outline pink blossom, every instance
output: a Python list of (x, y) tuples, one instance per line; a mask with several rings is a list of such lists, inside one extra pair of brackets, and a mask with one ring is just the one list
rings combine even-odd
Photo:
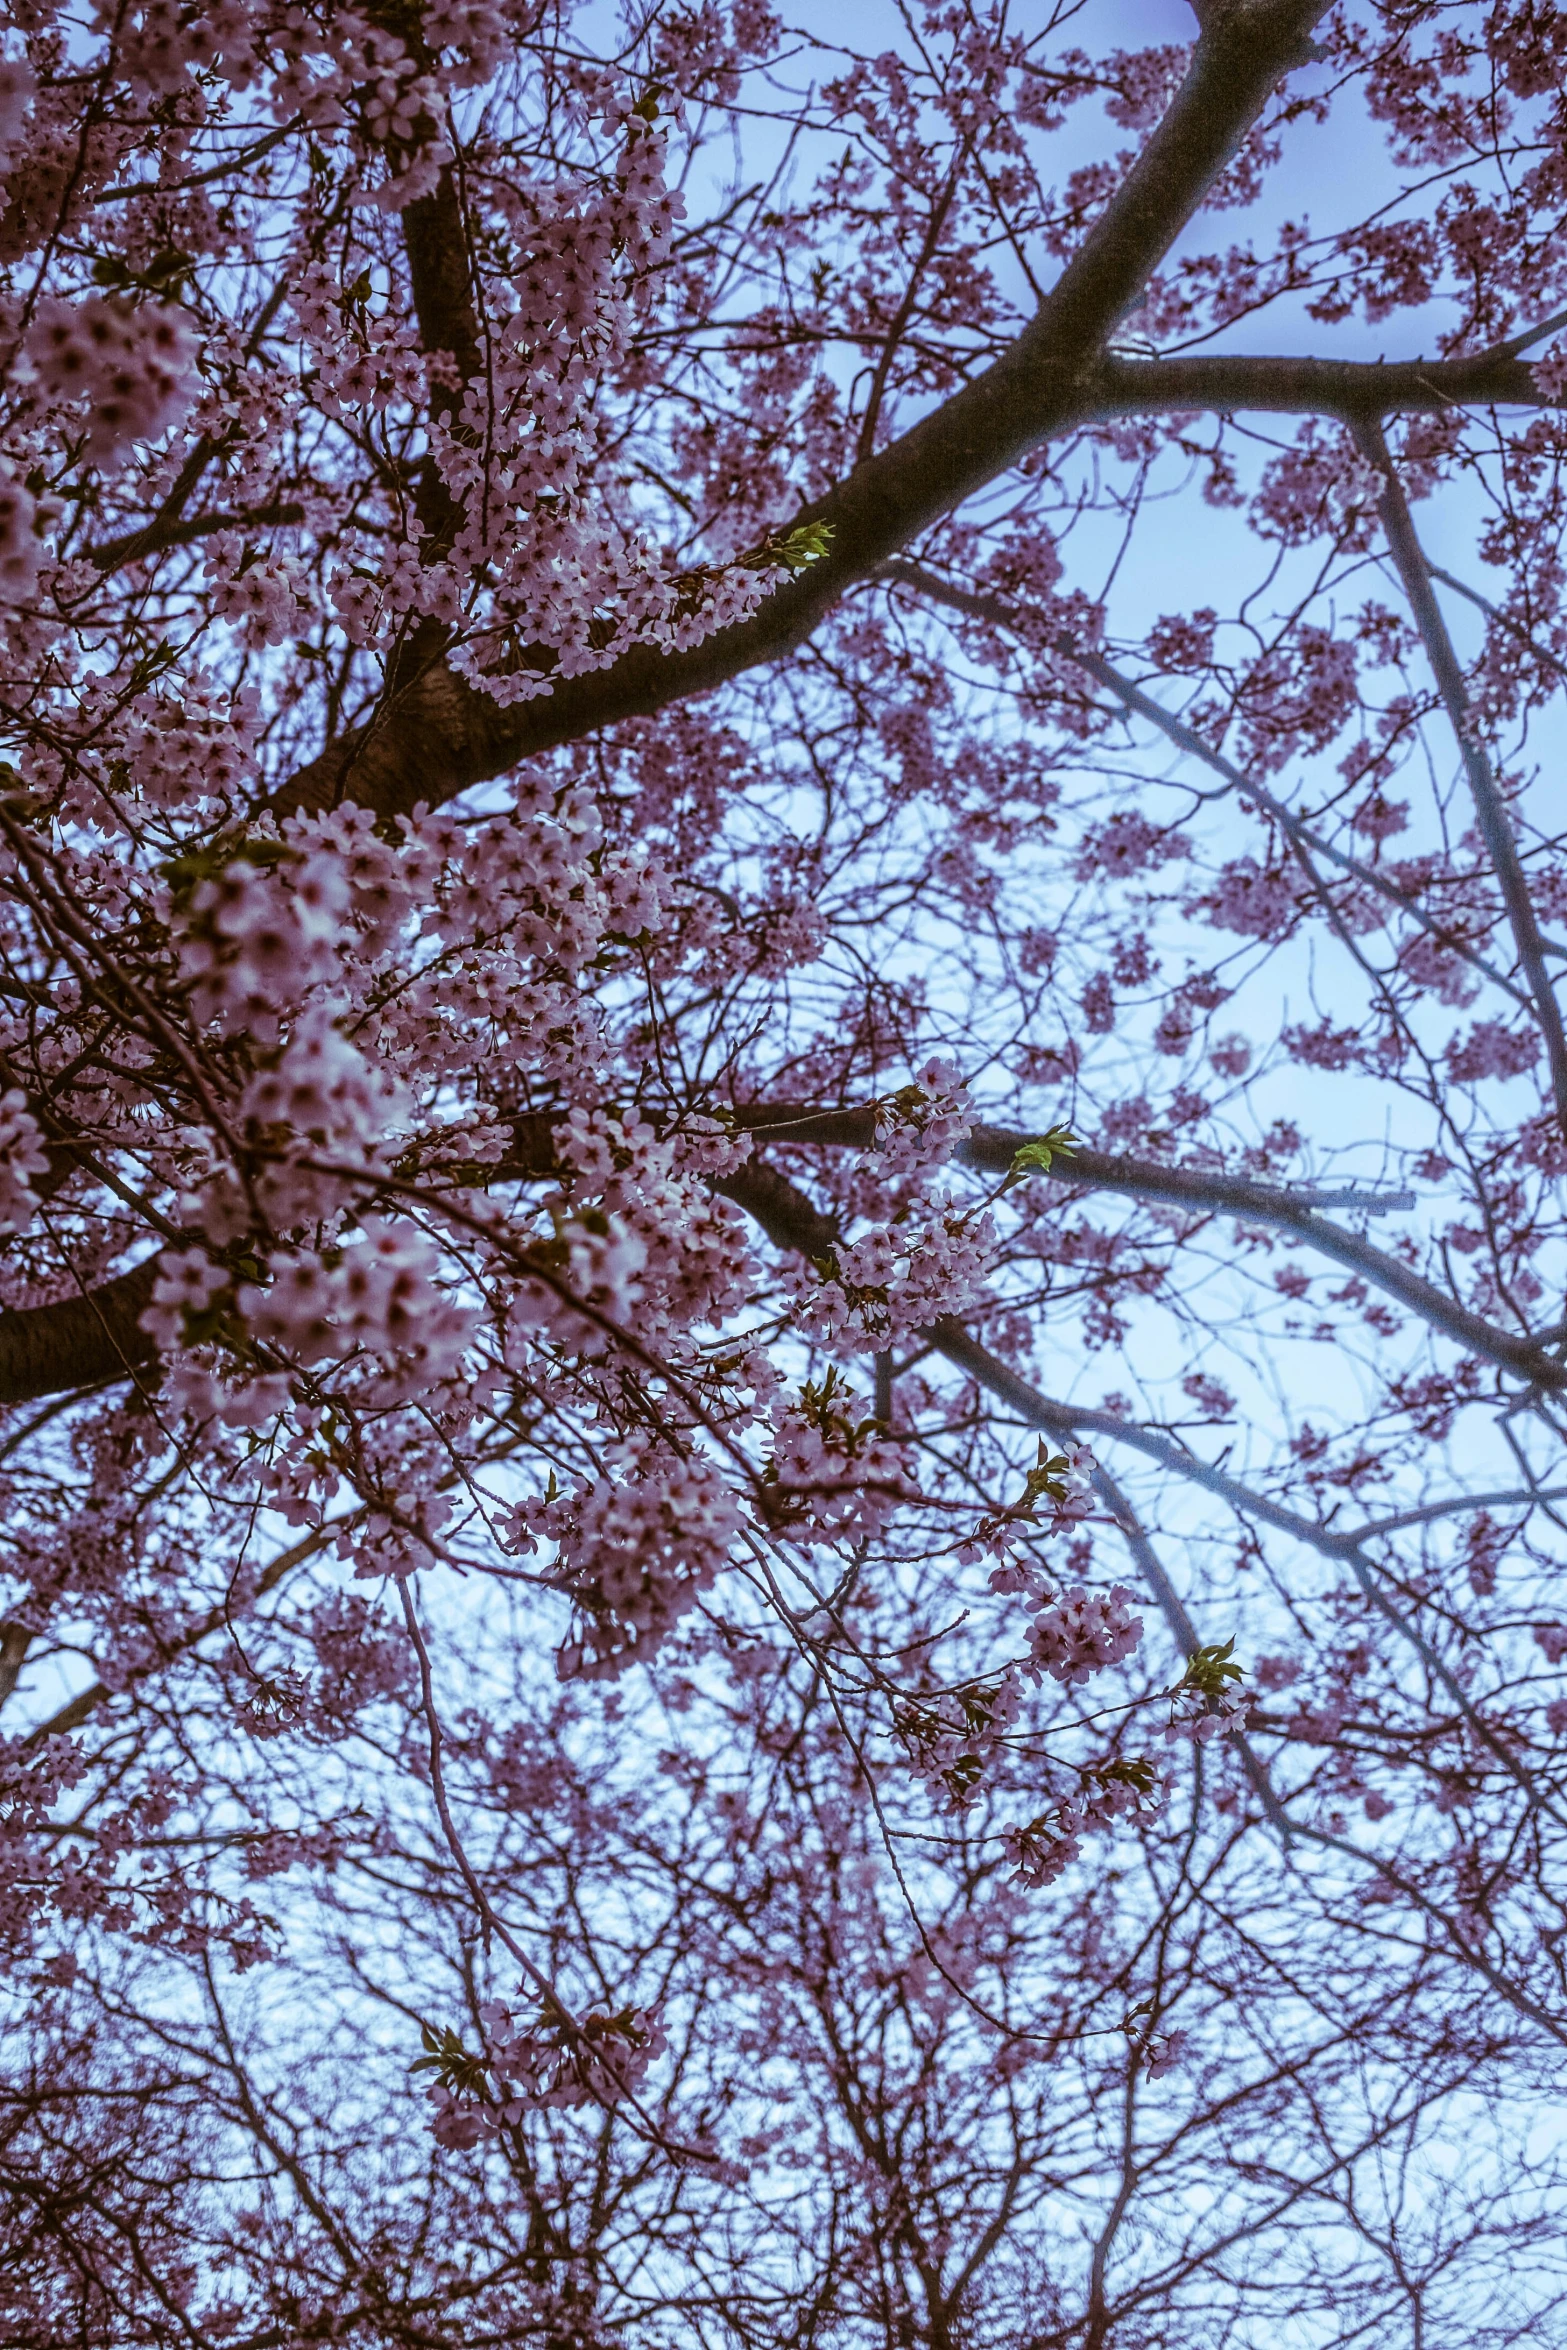
[(1249, 855), (1224, 867), (1215, 890), (1197, 902), (1215, 927), (1258, 938), (1279, 937), (1295, 917), (1296, 905), (1294, 889), (1281, 870), (1262, 870)]
[(130, 441), (155, 437), (182, 416), (192, 395), (189, 379), (195, 344), (190, 329), (179, 313), (161, 302), (133, 306), (103, 296), (76, 303), (50, 297), (38, 304), (25, 346), (43, 390), (53, 398), (89, 403), (87, 452), (101, 463), (116, 464)]
[(1190, 2037), (1186, 2032), (1176, 2030), (1149, 2041), (1144, 2051), (1146, 2069), (1149, 2079), (1159, 2079), (1175, 2069), (1181, 2063)]
[(572, 1635), (558, 1653), (561, 1678), (616, 1675), (653, 1652), (725, 1567), (741, 1527), (740, 1511), (713, 1464), (696, 1455), (683, 1458), (658, 1447), (635, 1452), (621, 1476), (600, 1478), (584, 1490), (552, 1502), (536, 1519), (538, 1530), (557, 1545), (559, 1571), (577, 1609)]
[(1528, 1030), (1510, 1028), (1498, 1021), (1477, 1021), (1463, 1040), (1454, 1039), (1447, 1051), (1448, 1068), (1455, 1082), (1470, 1084), (1490, 1078), (1505, 1079), (1521, 1075), (1533, 1066), (1540, 1053), (1540, 1039)]
[(33, 592), (42, 548), (36, 530), (37, 503), (28, 490), (0, 463), (0, 601), (22, 602)]
[(1029, 1653), (1032, 1666), (1069, 1687), (1079, 1686), (1136, 1650), (1142, 1638), (1142, 1619), (1130, 1612), (1136, 1596), (1119, 1583), (1103, 1594), (1091, 1594), (1082, 1586), (1073, 1587), (1037, 1615), (1029, 1633)]
[(0, 1233), (17, 1233), (26, 1229), (37, 1212), (39, 1201), (31, 1179), (48, 1171), (49, 1159), (40, 1130), (20, 1089), (13, 1088), (0, 1095)]
[(807, 1386), (799, 1401), (774, 1411), (774, 1450), (766, 1474), (770, 1504), (796, 1538), (811, 1547), (873, 1537), (886, 1525), (900, 1505), (916, 1498), (918, 1490), (904, 1450), (872, 1421), (858, 1417), (858, 1399), (830, 1374), (820, 1388)]

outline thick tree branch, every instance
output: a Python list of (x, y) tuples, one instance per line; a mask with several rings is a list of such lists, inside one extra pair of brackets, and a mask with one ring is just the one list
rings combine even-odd
[(1322, 414), (1349, 420), (1362, 416), (1383, 417), (1397, 413), (1441, 413), (1455, 407), (1512, 406), (1533, 409), (1545, 404), (1528, 362), (1505, 347), (1460, 358), (1366, 363), (1285, 356), (1253, 356), (1219, 353), (1144, 359), (1108, 354), (1084, 385), (1084, 419), (1174, 412)]
[[(447, 422), (460, 401), (458, 387), (484, 370), (463, 209), (450, 166), (441, 171), (435, 190), (404, 208), (401, 223), (413, 299), (424, 351), (438, 364), (432, 372), (431, 407), (433, 416)], [(452, 634), (447, 623), (425, 614), (406, 632), (386, 665), (383, 707), (441, 667)], [(430, 452), (416, 469), (413, 486), (415, 511), (424, 531), (420, 560), (430, 564), (448, 554), (463, 518)]]
[[(1377, 1246), (1321, 1216), (1313, 1196), (1237, 1177), (1082, 1149), (1054, 1161), (1046, 1179), (1076, 1188), (1099, 1189), (1206, 1217), (1220, 1215), (1285, 1232), (1373, 1284), (1462, 1349), (1543, 1390), (1567, 1390), (1567, 1365), (1538, 1338), (1497, 1330)], [(17, 1404), (122, 1376), (152, 1359), (155, 1349), (136, 1324), (151, 1295), (158, 1259), (153, 1258), (87, 1296), (0, 1317), (0, 1404)], [(778, 1244), (819, 1256), (836, 1244), (836, 1227), (817, 1211), (809, 1233), (800, 1227), (798, 1189), (755, 1158), (716, 1187), (747, 1209)], [(735, 1114), (761, 1140), (865, 1150), (875, 1142), (875, 1108), (831, 1110), (782, 1103), (750, 1106)], [(492, 1171), (502, 1181), (558, 1175), (550, 1113), (538, 1112), (516, 1120), (510, 1153)], [(960, 1162), (999, 1176), (1009, 1172), (1017, 1152), (1031, 1137), (1023, 1131), (978, 1124), (957, 1154)], [(1359, 1195), (1342, 1192), (1329, 1197), (1353, 1208)]]
[(0, 1706), (4, 1705), (13, 1692), (33, 1636), (30, 1630), (19, 1622), (8, 1621), (0, 1624)]
[[(1193, 1168), (1172, 1167), (1085, 1148), (1055, 1159), (1046, 1179), (1076, 1188), (1105, 1190), (1203, 1217), (1219, 1215), (1288, 1233), (1371, 1283), (1457, 1346), (1540, 1389), (1567, 1390), (1567, 1365), (1538, 1338), (1499, 1330), (1367, 1240), (1331, 1222), (1320, 1213), (1321, 1196)], [(137, 1323), (151, 1296), (159, 1259), (154, 1257), (84, 1297), (0, 1317), (0, 1404), (17, 1404), (116, 1378), (151, 1360), (156, 1349)], [(778, 1245), (822, 1256), (839, 1238), (833, 1221), (813, 1208), (808, 1230), (801, 1222), (803, 1193), (763, 1161), (756, 1158), (715, 1187), (744, 1207)], [(875, 1143), (875, 1107), (833, 1110), (781, 1103), (744, 1106), (734, 1115), (762, 1141), (865, 1150)], [(494, 1180), (543, 1179), (563, 1172), (554, 1147), (552, 1113), (534, 1111), (514, 1121), (510, 1152), (493, 1169)], [(959, 1162), (1003, 1177), (1030, 1136), (1028, 1132), (978, 1124), (956, 1154)], [(1327, 1204), (1376, 1209), (1387, 1203), (1376, 1194), (1328, 1193)]]
[[(1164, 1432), (1144, 1429), (1107, 1411), (1052, 1404), (1061, 1425), (1123, 1441), (1222, 1499), (1233, 1509), (1351, 1565), (1380, 1529), (1375, 1523), (1333, 1532), (1247, 1487), (1226, 1471), (1203, 1463)], [(754, 1159), (717, 1186), (747, 1211), (776, 1245), (811, 1258), (824, 1256), (842, 1240), (838, 1225), (777, 1170)], [(1107, 1175), (1109, 1187), (1126, 1188), (1128, 1175), (1158, 1197), (1168, 1175), (1185, 1184), (1207, 1182), (1261, 1199), (1264, 1212), (1247, 1220), (1311, 1214), (1270, 1187), (1109, 1159), (1086, 1151), (1056, 1162), (1050, 1172), (1066, 1183), (1084, 1179), (1084, 1160)], [(933, 1328), (929, 1338), (947, 1358), (977, 1377), (981, 1358), (1002, 1376), (1004, 1370), (957, 1322), (947, 1318)], [(999, 1171), (1010, 1167), (1013, 1151), (1025, 1138), (979, 1127), (961, 1155), (971, 1163)], [(868, 1133), (872, 1113), (852, 1112), (798, 1117), (787, 1128), (792, 1141), (842, 1139), (834, 1124), (856, 1121), (856, 1133)], [(1038, 1392), (1017, 1378), (1017, 1394), (1028, 1394), (1031, 1410), (1047, 1408)], [(1553, 1363), (1557, 1385), (1567, 1384), (1562, 1364)], [(1383, 1265), (1402, 1272), (1392, 1259)]]
[[(1049, 1181), (1103, 1190), (1204, 1216), (1229, 1215), (1244, 1223), (1285, 1231), (1372, 1283), (1465, 1351), (1494, 1363), (1535, 1386), (1555, 1390), (1567, 1389), (1567, 1366), (1533, 1335), (1501, 1331), (1432, 1285), (1392, 1255), (1323, 1217), (1309, 1197), (1244, 1178), (1098, 1152), (1085, 1147), (1057, 1157), (1048, 1171)], [(874, 1139), (875, 1110), (816, 1111), (802, 1105), (757, 1105), (739, 1113), (741, 1122), (761, 1139), (770, 1135), (788, 1143), (869, 1149)], [(1000, 1176), (1009, 1173), (1017, 1152), (1032, 1138), (1024, 1132), (978, 1124), (956, 1154), (960, 1162)]]
[(154, 523), (89, 548), (85, 556), (99, 571), (107, 573), (167, 548), (191, 543), (222, 531), (241, 531), (296, 524), (303, 520), (304, 508), (294, 501), (277, 501), (240, 513), (218, 512)]
[(140, 1317), (150, 1303), (159, 1261), (156, 1255), (96, 1289), (54, 1304), (0, 1314), (0, 1405), (17, 1404), (123, 1377), (151, 1361), (156, 1351), (153, 1340), (140, 1328)]
[(1246, 134), (1282, 75), (1301, 60), (1326, 0), (1232, 0), (1212, 10), (1180, 90), (1125, 179), (1023, 332), (1005, 355), (799, 517), (831, 525), (831, 551), (770, 597), (758, 615), (677, 656), (638, 647), (604, 670), (563, 683), (548, 695), (504, 711), (438, 664), (409, 683), (367, 727), (333, 744), (278, 795), (281, 810), (323, 808), (348, 797), (383, 814), (405, 813), (421, 800), (437, 802), (538, 752), (629, 717), (647, 714), (796, 649), (847, 589), (1063, 426), (1094, 412), (1088, 384), (1104, 342)]
[[(1041, 358), (1032, 397), (1024, 383), (991, 384), (1001, 370), (1016, 370), (1015, 353), (799, 516), (826, 523), (833, 532), (831, 555), (772, 596), (752, 621), (717, 633), (689, 652), (669, 657), (643, 648), (518, 708), (503, 710), (442, 667), (423, 675), (371, 725), (331, 745), (278, 795), (280, 810), (327, 807), (346, 797), (386, 813), (405, 813), (420, 797), (436, 802), (544, 751), (626, 718), (650, 714), (797, 650), (837, 601), (964, 498), (1038, 445), (1089, 423), (1118, 416), (1193, 411), (1337, 415), (1345, 420), (1489, 405), (1535, 408), (1545, 404), (1528, 364), (1508, 348), (1452, 360), (1370, 363), (1223, 354), (1148, 360), (1109, 355), (1087, 359), (1074, 384)], [(987, 384), (1000, 421), (988, 457), (977, 449), (978, 417), (948, 413)], [(957, 445), (948, 453), (938, 446), (945, 430)]]

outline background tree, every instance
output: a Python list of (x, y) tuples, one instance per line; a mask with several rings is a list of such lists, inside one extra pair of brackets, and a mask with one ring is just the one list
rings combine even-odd
[(0, 48), (0, 700), (0, 1392), (6, 1512), (0, 1910), (11, 1988), (0, 2154), (7, 2342), (1089, 2346), (1547, 2341), (1560, 2326), (1567, 1609), (1560, 1602), (1567, 1115), (1560, 756), (1567, 18), (1547, 5), (1350, 7), (1254, 0), (1165, 9), (633, 7), (25, 4)]

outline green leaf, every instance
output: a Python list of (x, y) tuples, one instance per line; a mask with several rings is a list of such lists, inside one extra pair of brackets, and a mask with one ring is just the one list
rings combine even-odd
[(801, 525), (775, 542), (777, 557), (793, 570), (801, 570), (826, 557), (830, 550), (834, 535), (833, 526), (816, 522)]
[(1104, 1786), (1120, 1784), (1132, 1787), (1141, 1798), (1152, 1794), (1159, 1780), (1156, 1765), (1144, 1758), (1118, 1758), (1106, 1764), (1090, 1766), (1082, 1771), (1083, 1778)]
[(165, 642), (141, 654), (135, 661), (130, 672), (127, 687), (128, 692), (133, 695), (141, 692), (158, 676), (175, 664), (179, 656), (172, 645)]
[(1190, 1691), (1211, 1699), (1221, 1698), (1227, 1693), (1225, 1683), (1244, 1679), (1243, 1669), (1231, 1661), (1234, 1645), (1234, 1637), (1223, 1643), (1200, 1647), (1192, 1655), (1176, 1692)]
[(176, 907), (183, 911), (198, 885), (223, 873), (231, 864), (242, 860), (265, 870), (282, 862), (292, 854), (283, 842), (266, 838), (248, 839), (243, 834), (226, 836), (196, 846), (162, 863), (157, 870), (169, 883)]
[(1043, 1135), (1028, 1141), (1014, 1154), (1007, 1178), (1009, 1184), (1019, 1181), (1029, 1172), (1036, 1171), (1048, 1173), (1056, 1157), (1070, 1156), (1081, 1145), (1067, 1126), (1054, 1126)]
[(94, 262), (91, 273), (95, 284), (119, 291), (139, 290), (160, 294), (170, 293), (194, 267), (193, 257), (174, 246), (162, 247), (142, 270), (132, 270), (120, 256), (104, 256)]
[(409, 2064), (410, 2073), (430, 2071), (438, 2076), (443, 2085), (469, 2095), (482, 2096), (485, 2091), (486, 2058), (468, 2053), (459, 2034), (448, 2026), (438, 2031), (426, 2022), (421, 2022), (421, 2039), (426, 2053)]
[(830, 550), (834, 535), (833, 526), (820, 522), (807, 522), (785, 533), (774, 533), (760, 547), (741, 559), (742, 568), (763, 569), (779, 565), (798, 572), (823, 559)]

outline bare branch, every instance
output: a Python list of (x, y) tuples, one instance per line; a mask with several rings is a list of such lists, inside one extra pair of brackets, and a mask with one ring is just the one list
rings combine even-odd
[(1384, 487), (1377, 505), (1387, 540), (1458, 744), (1479, 826), (1505, 906), (1516, 949), (1546, 1047), (1558, 1117), (1567, 1132), (1567, 1035), (1545, 962), (1544, 946), (1506, 805), (1475, 722), (1464, 680), (1379, 420), (1359, 419), (1354, 428), (1360, 450), (1381, 476)]
[(1442, 413), (1456, 407), (1515, 407), (1534, 409), (1547, 405), (1528, 363), (1504, 346), (1458, 359), (1361, 362), (1219, 353), (1147, 359), (1107, 354), (1086, 389), (1084, 419), (1172, 412), (1319, 414), (1349, 419), (1406, 413)]

